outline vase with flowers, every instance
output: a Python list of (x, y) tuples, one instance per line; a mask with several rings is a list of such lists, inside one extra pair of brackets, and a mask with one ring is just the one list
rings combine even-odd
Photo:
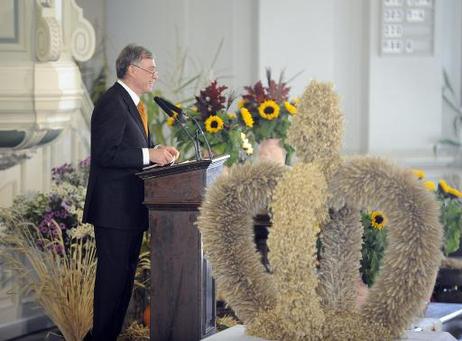
[[(192, 106), (182, 108), (185, 112), (198, 122), (208, 141), (214, 155), (230, 154), (230, 158), (227, 160), (226, 165), (231, 165), (237, 162), (243, 161), (251, 156), (253, 152), (253, 147), (243, 130), (236, 114), (229, 110), (231, 105), (235, 98), (234, 93), (225, 94), (227, 87), (223, 85), (219, 86), (216, 80), (211, 82), (208, 86), (200, 91), (199, 95), (195, 96), (195, 101)], [(178, 144), (182, 150), (192, 150), (193, 143), (184, 130), (178, 123), (175, 116), (167, 118), (167, 124), (172, 128)], [(193, 120), (187, 120), (185, 124), (187, 129), (192, 132), (197, 130)], [(201, 141), (204, 146), (206, 141)], [(199, 139), (203, 138), (199, 135)]]
[[(441, 179), (436, 183), (433, 181), (425, 179), (425, 171), (413, 168), (412, 172), (427, 190), (434, 193), (437, 201), (440, 207), (440, 215), (439, 219), (443, 228), (444, 236), (441, 250), (446, 257), (455, 252), (460, 248), (460, 244), (462, 221), (462, 192), (448, 184), (445, 180)], [(387, 219), (384, 213), (379, 211), (363, 212), (361, 218), (364, 229), (364, 237), (363, 252), (361, 264), (361, 272), (363, 280), (370, 287), (373, 283), (381, 263), (386, 243), (386, 231)]]
[(290, 88), (284, 80), (284, 73), (282, 72), (277, 82), (272, 79), (271, 70), (267, 68), (266, 73), (267, 83), (265, 86), (260, 80), (252, 86), (245, 86), (243, 95), (238, 104), (241, 123), (259, 145), (258, 155), (260, 159), (273, 159), (282, 162), (289, 160), (293, 152), (292, 147), (286, 143), (287, 130), (291, 122), (291, 117), (297, 113), (297, 99), (289, 99)]
[(425, 179), (425, 173), (423, 170), (415, 169), (411, 171), (422, 183), (426, 189), (434, 193), (440, 206), (440, 221), (444, 229), (444, 236), (442, 250), (445, 256), (448, 256), (458, 250), (460, 246), (461, 231), (462, 223), (462, 192), (456, 188), (451, 186), (443, 179), (439, 179), (437, 184), (433, 181)]

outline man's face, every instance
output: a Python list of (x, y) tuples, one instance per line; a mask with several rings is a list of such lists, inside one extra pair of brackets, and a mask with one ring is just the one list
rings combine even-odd
[(158, 78), (157, 68), (154, 59), (144, 58), (136, 65), (132, 65), (133, 71), (132, 76), (133, 74), (133, 80), (140, 95), (141, 94), (151, 92), (153, 88), (154, 84)]

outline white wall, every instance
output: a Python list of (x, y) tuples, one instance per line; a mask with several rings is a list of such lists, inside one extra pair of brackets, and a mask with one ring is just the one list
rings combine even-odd
[(301, 71), (304, 72), (290, 83), (294, 94), (301, 94), (311, 79), (333, 82), (341, 98), (341, 106), (345, 114), (344, 151), (348, 153), (367, 151), (367, 76), (368, 68), (367, 59), (368, 43), (364, 36), (367, 32), (368, 15), (364, 0), (336, 0), (318, 1), (294, 0), (287, 2), (272, 0), (260, 1), (259, 14), (259, 54), (260, 76), (264, 79), (264, 67), (271, 66), (277, 73), (284, 68), (289, 76)]
[(441, 60), (439, 18), (441, 2), (437, 2), (435, 32), (435, 51), (433, 55), (427, 56), (383, 56), (379, 55), (380, 41), (380, 20), (381, 4), (380, 0), (372, 0), (370, 7), (370, 33), (369, 66), (370, 70), (369, 79), (369, 113), (368, 150), (373, 153), (398, 155), (431, 155), (433, 145), (441, 136)]
[(261, 78), (265, 80), (265, 67), (271, 66), (277, 76), (282, 69), (286, 69), (286, 74), (290, 76), (302, 71), (303, 73), (290, 84), (295, 94), (301, 94), (310, 79), (314, 78), (325, 81), (332, 81), (334, 76), (334, 44), (335, 40), (334, 29), (334, 0), (317, 1), (295, 0), (288, 1), (266, 0), (260, 2), (259, 11), (259, 63), (260, 67), (259, 74)]
[[(462, 90), (461, 86), (462, 78), (462, 7), (462, 1), (458, 0), (446, 0), (441, 12), (442, 32), (441, 36), (442, 56), (442, 64), (447, 73), (454, 91), (453, 99), (456, 105), (462, 106)], [(453, 109), (445, 103), (443, 103), (443, 111), (442, 122), (443, 136), (449, 138), (458, 139), (453, 128), (453, 121), (456, 115)], [(449, 96), (451, 94), (447, 92)]]
[(344, 137), (344, 153), (362, 153), (367, 152), (368, 144), (367, 134), (368, 130), (368, 107), (369, 41), (369, 29), (368, 0), (336, 0), (334, 7), (334, 49), (333, 80), (341, 99), (341, 107), (344, 113), (345, 126)]
[(175, 70), (178, 47), (188, 50), (189, 68), (190, 76), (194, 75), (196, 71), (211, 64), (215, 53), (222, 39), (224, 44), (215, 66), (215, 76), (227, 76), (226, 84), (234, 88), (247, 84), (257, 78), (258, 72), (256, 65), (256, 30), (255, 13), (256, 1), (238, 0), (234, 1), (214, 0), (157, 0), (153, 1), (143, 0), (137, 1), (137, 5), (130, 11), (126, 11), (126, 1), (120, 0), (112, 0), (106, 11), (106, 44), (111, 75), (113, 81), (115, 73), (114, 65), (118, 54), (125, 45), (132, 42), (145, 46), (155, 54), (160, 74), (159, 87), (165, 86), (170, 74)]
[(462, 1), (458, 0), (444, 0), (444, 6), (441, 7), (441, 14), (440, 19), (441, 23), (441, 55), (443, 67), (444, 67), (450, 76), (452, 85), (457, 95), (460, 105), (461, 92), (462, 70)]

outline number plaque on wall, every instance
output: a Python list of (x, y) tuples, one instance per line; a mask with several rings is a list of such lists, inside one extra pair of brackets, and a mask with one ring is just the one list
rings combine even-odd
[(428, 56), (433, 54), (434, 46), (434, 0), (382, 0), (381, 41), (380, 51), (383, 56), (394, 55), (403, 55)]

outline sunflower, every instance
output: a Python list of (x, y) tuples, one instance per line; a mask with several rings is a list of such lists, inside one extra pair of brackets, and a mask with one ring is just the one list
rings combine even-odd
[(376, 229), (381, 230), (387, 223), (387, 219), (383, 213), (384, 212), (378, 211), (373, 211), (371, 214), (371, 226)]
[(302, 100), (298, 97), (294, 97), (292, 98), (291, 98), (290, 102), (297, 106), (300, 102)]
[(291, 115), (295, 115), (297, 113), (297, 109), (296, 106), (287, 101), (286, 102), (285, 100), (284, 105), (286, 109)]
[(260, 116), (265, 119), (270, 120), (276, 119), (279, 115), (280, 109), (279, 105), (274, 101), (272, 100), (267, 100), (265, 101), (259, 105), (258, 110)]
[(462, 193), (458, 190), (454, 188), (450, 187), (448, 191), (448, 193), (452, 195), (457, 198), (461, 198), (462, 197)]
[(430, 191), (434, 191), (436, 190), (436, 186), (434, 182), (432, 181), (426, 181), (423, 183), (426, 189)]
[(419, 179), (423, 179), (425, 176), (425, 172), (422, 170), (416, 169), (412, 169), (412, 173)]
[(237, 105), (240, 110), (243, 106), (244, 108), (244, 106), (247, 101), (244, 99), (240, 99), (238, 103), (237, 104)]
[(222, 119), (219, 116), (215, 115), (211, 115), (206, 119), (205, 124), (205, 128), (207, 132), (212, 133), (216, 133), (223, 129), (224, 123)]
[(445, 180), (440, 180), (439, 182), (439, 186), (438, 186), (441, 190), (441, 191), (445, 193), (449, 193), (449, 191), (451, 187), (447, 184)]
[(254, 121), (251, 114), (247, 108), (243, 107), (240, 110), (241, 115), (244, 122), (247, 127), (253, 127), (254, 123)]
[(168, 117), (166, 122), (168, 126), (172, 126), (174, 125), (178, 115), (178, 113), (174, 112), (173, 115)]

